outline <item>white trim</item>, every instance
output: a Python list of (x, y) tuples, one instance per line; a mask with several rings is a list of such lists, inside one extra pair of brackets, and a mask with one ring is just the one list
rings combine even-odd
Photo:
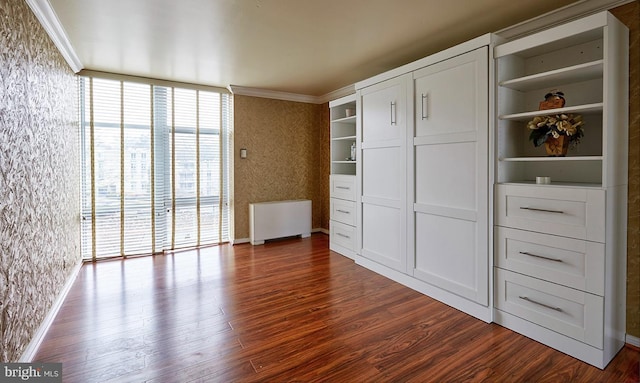
[(577, 2), (538, 16), (495, 32), (498, 35), (506, 39), (512, 39), (521, 37), (533, 33), (586, 16), (617, 7), (631, 2), (635, 0), (582, 0)]
[(323, 228), (315, 228), (311, 230), (311, 233), (322, 233), (328, 235), (330, 234), (328, 230)]
[(239, 86), (233, 85), (229, 85), (228, 88), (234, 95), (239, 95), (257, 97), (289, 101), (308, 103), (318, 103), (318, 97), (314, 96), (292, 93), (271, 90)]
[(174, 81), (131, 75), (99, 71), (83, 69), (77, 73), (78, 76), (98, 78), (119, 81), (133, 82), (158, 86), (171, 87), (178, 87), (188, 89), (205, 91), (210, 92), (215, 92), (223, 94), (228, 94), (230, 93), (229, 89), (223, 87), (200, 84)]
[(636, 347), (640, 347), (640, 338), (630, 335), (631, 334), (626, 334), (625, 341), (626, 343)]
[(84, 68), (72, 45), (60, 21), (48, 0), (25, 0), (37, 18), (72, 70), (77, 73)]
[(355, 84), (352, 84), (327, 93), (321, 96), (316, 96), (292, 93), (256, 88), (233, 85), (230, 85), (226, 88), (235, 95), (239, 95), (273, 99), (288, 101), (318, 104), (323, 104), (341, 97), (353, 94), (355, 94)]
[(22, 354), (18, 362), (23, 363), (28, 363), (33, 360), (38, 350), (54, 320), (60, 310), (80, 271), (84, 261), (81, 261), (74, 266), (66, 282), (43, 321)]
[(350, 85), (346, 86), (333, 91), (326, 94), (318, 97), (318, 103), (325, 103), (344, 97), (349, 95), (353, 95), (356, 93), (355, 88), (355, 83)]
[(239, 239), (234, 239), (230, 241), (231, 246), (239, 244), (248, 243), (250, 242), (250, 239), (248, 238), (237, 238)]

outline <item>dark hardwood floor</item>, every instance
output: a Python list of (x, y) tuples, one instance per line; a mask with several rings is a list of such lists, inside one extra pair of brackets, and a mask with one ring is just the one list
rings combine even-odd
[(317, 233), (311, 238), (277, 241), (254, 247), (248, 244), (232, 246), (226, 245), (159, 256), (100, 262), (84, 266), (36, 357), (37, 361), (63, 363), (63, 382), (435, 382), (638, 382), (640, 351), (626, 346), (604, 371), (600, 370), (495, 324), (487, 324), (356, 265), (351, 260), (328, 250), (328, 237)]

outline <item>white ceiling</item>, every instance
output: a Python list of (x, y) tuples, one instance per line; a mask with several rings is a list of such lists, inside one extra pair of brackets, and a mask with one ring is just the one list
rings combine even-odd
[(418, 59), (482, 34), (498, 30), (569, 4), (576, 0), (49, 0), (82, 66), (86, 69), (192, 83), (225, 87), (231, 85), (315, 96), (323, 95), (371, 76)]

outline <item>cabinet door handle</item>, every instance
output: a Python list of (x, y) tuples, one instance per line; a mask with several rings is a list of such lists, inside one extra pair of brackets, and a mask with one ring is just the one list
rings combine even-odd
[(336, 233), (336, 235), (343, 237), (347, 239), (350, 239), (350, 236), (340, 233)]
[(345, 210), (337, 209), (337, 213), (338, 212), (346, 214), (350, 214), (350, 212)]
[(544, 209), (528, 207), (520, 207), (520, 209), (525, 210), (535, 211), (552, 213), (563, 214), (565, 213), (563, 211), (555, 210)]
[(422, 108), (421, 113), (421, 119), (424, 120), (428, 118), (428, 95), (423, 93), (421, 96), (422, 96), (422, 100), (421, 104)]
[(396, 102), (391, 102), (390, 106), (391, 116), (390, 114), (391, 125), (395, 125), (397, 123), (396, 118)]
[(336, 189), (349, 190), (350, 190), (350, 187), (340, 186), (336, 186)]
[(556, 311), (560, 312), (564, 311), (561, 308), (552, 306), (539, 302), (536, 301), (525, 296), (519, 296), (520, 299), (527, 301), (534, 304), (539, 305), (546, 308)]
[(549, 257), (544, 256), (531, 253), (527, 252), (523, 252), (521, 251), (518, 253), (525, 255), (527, 255), (533, 257), (539, 258), (556, 262), (563, 262), (563, 260)]

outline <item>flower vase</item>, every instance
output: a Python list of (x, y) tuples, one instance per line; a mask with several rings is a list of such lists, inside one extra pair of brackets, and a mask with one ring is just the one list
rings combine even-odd
[(554, 157), (562, 157), (566, 156), (568, 150), (569, 142), (569, 137), (562, 135), (561, 134), (558, 138), (548, 137), (545, 143), (545, 148), (548, 155)]

